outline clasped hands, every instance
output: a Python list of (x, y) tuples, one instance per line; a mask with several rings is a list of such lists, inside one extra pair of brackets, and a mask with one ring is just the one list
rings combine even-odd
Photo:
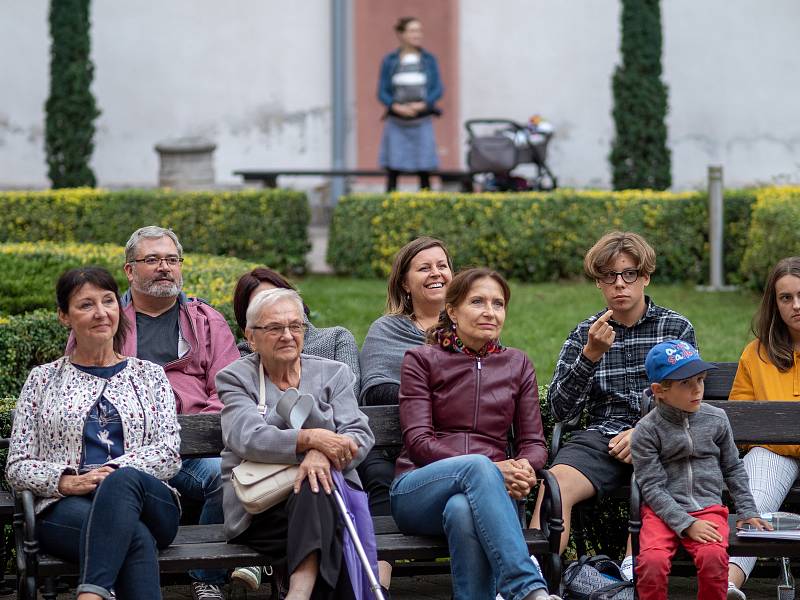
[(300, 465), (294, 484), (294, 493), (298, 493), (303, 480), (308, 479), (310, 487), (314, 493), (318, 493), (320, 485), (327, 494), (332, 493), (332, 477), (330, 472), (331, 466), (343, 472), (351, 462), (358, 452), (358, 445), (351, 437), (323, 429), (309, 429), (300, 431), (297, 444), (299, 452), (305, 452), (305, 456)]
[(110, 466), (103, 466), (80, 475), (63, 474), (59, 479), (58, 488), (59, 493), (65, 496), (75, 495), (76, 496), (88, 494), (96, 490), (96, 489), (108, 475), (114, 472), (114, 468)]
[(527, 459), (507, 459), (509, 460), (499, 461), (494, 463), (498, 468), (503, 476), (506, 488), (509, 495), (513, 500), (524, 500), (530, 493), (537, 480), (534, 470)]
[(421, 101), (405, 103), (393, 103), (391, 109), (396, 114), (408, 118), (413, 118), (424, 111), (427, 107), (426, 103)]

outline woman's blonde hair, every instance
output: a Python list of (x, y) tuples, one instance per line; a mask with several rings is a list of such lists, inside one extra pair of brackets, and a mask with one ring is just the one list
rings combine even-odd
[(656, 255), (653, 249), (642, 236), (636, 233), (627, 231), (613, 231), (606, 234), (597, 241), (587, 253), (584, 259), (584, 269), (587, 276), (592, 279), (598, 279), (602, 277), (609, 264), (620, 254), (625, 253), (631, 256), (635, 261), (639, 272), (650, 276), (655, 270), (656, 264)]
[(385, 314), (390, 315), (402, 315), (411, 316), (414, 312), (410, 296), (403, 287), (404, 281), (414, 257), (422, 251), (435, 247), (441, 248), (445, 254), (449, 268), (453, 271), (452, 259), (443, 241), (435, 238), (424, 236), (415, 239), (408, 243), (399, 250), (395, 256), (388, 281), (387, 292), (387, 300)]

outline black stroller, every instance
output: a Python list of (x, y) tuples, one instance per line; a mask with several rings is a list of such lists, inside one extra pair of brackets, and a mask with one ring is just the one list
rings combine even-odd
[[(546, 163), (547, 146), (553, 134), (552, 126), (537, 116), (533, 117), (528, 125), (522, 125), (510, 119), (472, 119), (465, 122), (468, 138), (467, 163), (470, 171), (478, 175), (481, 186), (484, 191), (517, 191), (534, 190), (541, 191), (552, 190), (557, 187), (557, 180)], [(536, 165), (536, 176), (529, 178), (511, 175), (511, 171), (519, 165), (529, 163)]]

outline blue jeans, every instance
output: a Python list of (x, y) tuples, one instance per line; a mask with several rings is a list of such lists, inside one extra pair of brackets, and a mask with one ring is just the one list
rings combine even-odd
[(134, 468), (119, 468), (104, 480), (93, 494), (66, 497), (46, 509), (38, 517), (38, 539), (44, 551), (80, 565), (80, 575), (77, 593), (87, 592), (110, 598), (110, 591), (113, 587), (119, 600), (147, 598), (157, 599), (161, 598), (157, 549), (167, 547), (173, 540), (178, 530), (180, 511), (173, 493), (159, 480)]
[[(223, 492), (221, 474), (221, 458), (217, 457), (204, 458), (183, 460), (181, 470), (168, 482), (182, 495), (180, 497), (203, 503), (199, 519), (199, 524), (220, 524), (224, 522), (223, 506)], [(194, 580), (212, 584), (224, 584), (227, 578), (227, 570), (203, 570), (191, 570), (188, 575)]]
[(498, 591), (507, 600), (523, 599), (535, 590), (546, 589), (547, 585), (529, 557), (514, 504), (507, 493), (502, 475), (490, 459), (482, 455), (464, 455), (440, 460), (404, 474), (393, 482), (390, 495), (393, 516), (402, 533), (414, 535), (446, 535), (451, 556), (454, 599), (492, 599)]

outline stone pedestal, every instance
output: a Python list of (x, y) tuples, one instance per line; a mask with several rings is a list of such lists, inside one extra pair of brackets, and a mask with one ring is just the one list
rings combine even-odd
[(217, 145), (213, 141), (200, 137), (187, 137), (167, 140), (158, 143), (155, 148), (160, 157), (159, 180), (159, 186), (186, 190), (212, 187), (214, 183), (213, 153)]

